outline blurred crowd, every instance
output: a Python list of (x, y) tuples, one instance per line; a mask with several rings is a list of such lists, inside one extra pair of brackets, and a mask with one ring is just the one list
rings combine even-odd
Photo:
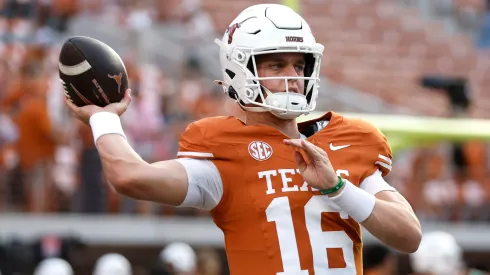
[[(171, 208), (137, 201), (117, 195), (104, 179), (90, 128), (74, 120), (63, 105), (61, 86), (57, 75), (58, 53), (73, 19), (96, 15), (120, 26), (122, 30), (139, 30), (155, 25), (169, 23), (180, 25), (189, 33), (184, 47), (189, 54), (179, 65), (178, 74), (171, 76), (159, 63), (141, 62), (133, 52), (122, 55), (128, 72), (134, 100), (122, 119), (125, 132), (132, 146), (145, 160), (152, 162), (175, 157), (179, 137), (189, 122), (203, 117), (219, 115), (242, 115), (233, 101), (223, 95), (221, 88), (212, 85), (212, 80), (207, 77), (207, 63), (193, 54), (194, 48), (202, 39), (211, 40), (224, 30), (215, 28), (212, 16), (203, 8), (200, 0), (168, 0), (164, 1), (108, 0), (48, 0), (40, 1), (3, 0), (0, 16), (0, 212), (37, 212), (120, 213), (146, 215), (208, 215), (196, 210)], [(389, 179), (410, 201), (421, 217), (433, 220), (490, 220), (490, 183), (488, 179), (488, 145), (476, 142), (459, 145), (444, 143), (427, 144), (397, 154), (393, 171)]]
[[(104, 275), (221, 275), (228, 274), (226, 262), (222, 253), (206, 248), (195, 249), (183, 242), (173, 242), (156, 251), (144, 253), (135, 258), (135, 253), (124, 252), (120, 253), (110, 252), (106, 249), (93, 249), (89, 252), (84, 243), (76, 238), (60, 238), (53, 236), (45, 236), (29, 244), (14, 242), (0, 247), (0, 274), (66, 275), (81, 274)], [(443, 231), (430, 231), (425, 233), (419, 250), (412, 254), (403, 256), (380, 243), (364, 244), (363, 249), (362, 263), (365, 275), (383, 275), (410, 274), (414, 275), (461, 274), (488, 275), (489, 264), (485, 257), (479, 259), (465, 252), (453, 236)], [(145, 258), (144, 264), (139, 258)], [(132, 251), (139, 249), (132, 247)], [(141, 254), (141, 250), (135, 252)]]
[[(5, 211), (47, 212), (120, 213), (161, 214), (170, 209), (137, 202), (117, 195), (104, 180), (90, 128), (72, 118), (62, 103), (62, 92), (57, 73), (57, 56), (63, 40), (58, 39), (66, 31), (72, 16), (82, 16), (87, 13), (109, 18), (118, 22), (123, 29), (150, 24), (149, 20), (168, 20), (197, 25), (193, 20), (206, 20), (206, 14), (195, 10), (192, 6), (196, 1), (164, 1), (156, 1), (160, 10), (151, 10), (140, 1), (6, 1), (0, 25), (3, 36), (0, 78), (2, 83), (0, 95), (1, 105), (1, 161), (0, 210)], [(183, 61), (177, 77), (167, 78), (164, 71), (154, 64), (142, 64), (129, 55), (123, 57), (128, 72), (133, 99), (131, 106), (122, 119), (126, 135), (136, 152), (149, 162), (171, 158), (176, 155), (179, 137), (189, 122), (204, 117), (237, 113), (237, 108), (231, 100), (226, 100), (221, 94), (219, 87), (213, 87), (211, 82), (203, 76), (202, 72), (205, 68), (199, 59), (191, 57)], [(173, 12), (169, 12), (168, 7), (173, 7)], [(150, 17), (149, 12), (157, 12)]]
[(399, 153), (395, 159), (393, 171), (388, 180), (392, 184), (407, 198), (421, 220), (438, 221), (490, 221), (490, 204), (488, 200), (490, 196), (490, 182), (488, 178), (488, 167), (489, 149), (487, 144), (475, 141), (461, 144), (454, 144), (448, 142), (425, 144), (417, 148)]
[[(217, 275), (226, 274), (226, 263), (218, 251), (207, 248), (200, 248), (196, 249), (183, 242), (172, 242), (157, 251), (150, 250), (135, 258), (135, 253), (129, 253), (123, 249), (121, 253), (112, 252), (112, 249), (90, 247), (81, 240), (73, 237), (62, 237), (51, 235), (46, 235), (30, 243), (12, 241), (0, 247), (0, 274), (6, 275), (13, 274), (56, 275), (90, 274), (95, 275)], [(145, 256), (145, 261), (138, 260)], [(133, 251), (138, 249), (132, 247)]]

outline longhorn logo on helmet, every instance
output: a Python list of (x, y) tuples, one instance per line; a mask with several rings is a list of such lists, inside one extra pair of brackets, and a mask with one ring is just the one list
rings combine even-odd
[(235, 31), (236, 31), (236, 29), (241, 27), (240, 23), (236, 23), (232, 25), (227, 28), (228, 38), (228, 44), (231, 44), (233, 40), (233, 36)]

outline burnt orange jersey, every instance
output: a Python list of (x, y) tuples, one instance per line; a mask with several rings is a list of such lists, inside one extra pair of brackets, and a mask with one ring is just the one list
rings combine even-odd
[[(226, 249), (231, 275), (257, 275), (362, 274), (362, 245), (360, 225), (346, 214), (325, 195), (321, 195), (319, 191), (311, 188), (302, 178), (295, 162), (293, 149), (283, 144), (283, 140), (287, 137), (273, 127), (265, 125), (246, 125), (235, 117), (215, 117), (204, 119), (190, 124), (182, 136), (180, 143), (179, 156), (211, 159), (220, 172), (223, 183), (223, 196), (220, 202), (211, 212), (215, 223), (224, 232)], [(309, 137), (308, 140), (326, 151), (337, 173), (357, 186), (367, 177), (379, 169), (385, 176), (391, 168), (391, 152), (386, 139), (375, 127), (363, 121), (347, 118), (334, 113), (329, 113), (320, 119), (299, 124), (300, 129), (308, 127), (320, 120), (329, 120), (328, 125)]]

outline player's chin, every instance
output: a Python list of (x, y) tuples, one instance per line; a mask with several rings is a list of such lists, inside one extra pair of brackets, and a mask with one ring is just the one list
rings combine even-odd
[(284, 115), (286, 115), (285, 113), (281, 115), (282, 114), (274, 114), (273, 111), (271, 111), (267, 112), (267, 113), (271, 119), (283, 121), (292, 121), (296, 120), (296, 118), (300, 115), (294, 115), (290, 117)]

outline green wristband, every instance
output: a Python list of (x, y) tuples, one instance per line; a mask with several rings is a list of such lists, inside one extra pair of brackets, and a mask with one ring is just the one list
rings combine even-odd
[(323, 195), (334, 193), (341, 189), (344, 186), (345, 182), (340, 176), (338, 176), (339, 180), (339, 181), (336, 186), (335, 186), (332, 188), (324, 190), (320, 190), (320, 193)]

